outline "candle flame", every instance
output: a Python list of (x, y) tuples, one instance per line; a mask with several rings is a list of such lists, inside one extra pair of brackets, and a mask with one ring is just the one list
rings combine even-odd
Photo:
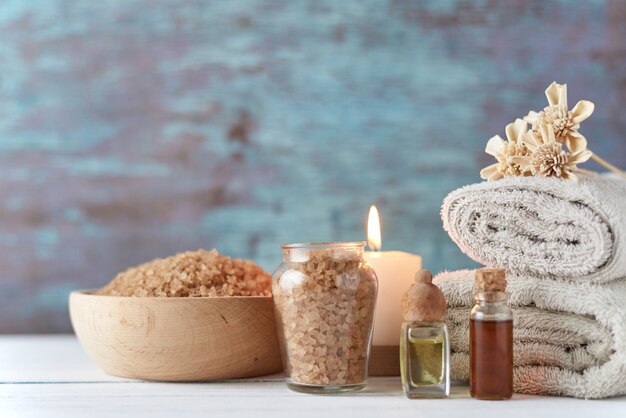
[(382, 243), (381, 232), (381, 226), (378, 211), (375, 205), (370, 206), (367, 226), (367, 230), (368, 244), (371, 249), (375, 251), (379, 251), (381, 247)]

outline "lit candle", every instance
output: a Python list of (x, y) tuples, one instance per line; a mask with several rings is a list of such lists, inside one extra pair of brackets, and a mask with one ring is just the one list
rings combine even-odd
[(374, 251), (365, 252), (365, 258), (375, 270), (378, 280), (378, 292), (375, 313), (374, 329), (369, 371), (370, 375), (376, 376), (395, 375), (400, 375), (399, 358), (399, 344), (401, 325), (403, 321), (401, 306), (401, 298), (413, 282), (416, 271), (421, 269), (422, 261), (420, 256), (400, 251), (380, 251), (382, 240), (380, 219), (376, 207), (371, 205), (368, 218), (367, 231), (369, 247)]

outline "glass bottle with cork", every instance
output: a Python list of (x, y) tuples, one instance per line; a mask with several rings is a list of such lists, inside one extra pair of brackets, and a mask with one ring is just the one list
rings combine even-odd
[(446, 307), (444, 295), (439, 288), (432, 284), (432, 274), (426, 270), (420, 270), (416, 273), (415, 281), (403, 296), (402, 305), (404, 320), (402, 327), (400, 346), (401, 377), (404, 393), (409, 398), (443, 398), (449, 396), (450, 384), (450, 353), (448, 333), (444, 320)]
[(502, 400), (511, 398), (513, 391), (513, 325), (512, 310), (507, 304), (509, 295), (506, 291), (506, 271), (502, 269), (481, 269), (476, 271), (475, 280), (475, 291), (474, 295), (475, 303), (470, 315), (470, 393), (473, 398), (484, 400)]

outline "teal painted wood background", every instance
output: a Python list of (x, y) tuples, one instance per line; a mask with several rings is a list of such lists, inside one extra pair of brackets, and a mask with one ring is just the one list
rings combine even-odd
[(491, 161), (483, 152), (486, 140), (518, 116), (544, 105), (543, 89), (552, 81), (568, 82), (570, 102), (584, 97), (597, 103), (595, 115), (582, 127), (594, 150), (623, 166), (625, 158), (626, 98), (626, 1), (438, 1), (138, 0), (2, 0), (0, 8), (0, 332), (69, 332), (65, 300), (70, 289), (98, 287), (127, 266), (182, 250), (216, 247), (225, 254), (253, 259), (271, 271), (280, 261), (279, 243), (299, 241), (363, 240), (366, 212), (371, 203), (378, 204), (383, 217), (384, 247), (422, 254), (426, 266), (434, 271), (472, 266), (442, 231), (438, 213), (442, 198), (453, 188), (479, 180), (478, 170)]

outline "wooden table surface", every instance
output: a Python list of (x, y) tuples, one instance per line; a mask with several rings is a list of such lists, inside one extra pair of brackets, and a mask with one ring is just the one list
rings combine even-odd
[(204, 383), (153, 383), (113, 377), (104, 373), (87, 357), (73, 335), (48, 336), (0, 336), (0, 417), (22, 418), (33, 417), (83, 417), (92, 418), (104, 416), (189, 417), (306, 417), (429, 417), (496, 417), (500, 418), (559, 417), (626, 417), (626, 398), (592, 401), (564, 398), (517, 395), (510, 401), (491, 402), (471, 400), (466, 386), (453, 386), (451, 398), (446, 400), (408, 400), (402, 394), (399, 378), (371, 378), (365, 390), (355, 394), (335, 396), (306, 395), (289, 391), (279, 376), (232, 381)]

